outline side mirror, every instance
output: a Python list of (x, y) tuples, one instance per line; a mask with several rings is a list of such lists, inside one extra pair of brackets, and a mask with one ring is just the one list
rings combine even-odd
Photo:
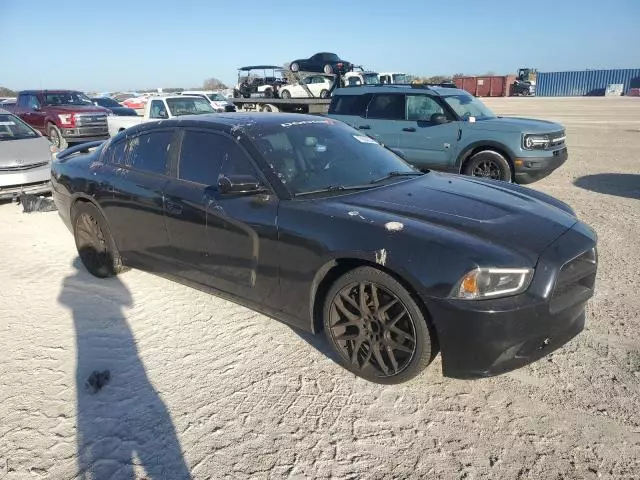
[(33, 106), (32, 109), (34, 111), (39, 112), (41, 111), (41, 107), (36, 105), (37, 106)]
[(469, 116), (467, 119), (468, 122), (471, 123), (475, 123), (476, 121), (476, 117), (472, 116)]
[(229, 176), (221, 176), (218, 180), (218, 189), (221, 194), (231, 194), (235, 193), (240, 194), (250, 194), (263, 192), (266, 190), (257, 178), (252, 175), (231, 175)]
[(433, 114), (430, 118), (430, 122), (437, 124), (444, 124), (449, 122), (446, 116), (442, 114), (436, 113), (437, 114)]

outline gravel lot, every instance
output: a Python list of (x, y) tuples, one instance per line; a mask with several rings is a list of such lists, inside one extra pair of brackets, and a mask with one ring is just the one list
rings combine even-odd
[[(640, 98), (486, 99), (486, 103), (500, 114), (528, 116), (561, 121), (567, 126), (570, 160), (550, 177), (531, 186), (569, 202), (599, 234), (600, 265), (597, 292), (588, 309), (587, 329), (564, 348), (528, 367), (490, 379), (464, 381), (442, 378), (439, 357), (423, 375), (404, 385), (384, 387), (358, 379), (334, 363), (324, 352), (324, 344), (245, 308), (137, 270), (108, 281), (95, 280), (79, 265), (73, 240), (55, 212), (24, 215), (16, 204), (0, 204), (0, 479), (130, 478), (177, 479), (188, 472), (195, 478), (517, 478), (540, 479), (640, 478), (640, 262)], [(111, 370), (112, 380), (95, 395), (82, 385), (93, 370)]]

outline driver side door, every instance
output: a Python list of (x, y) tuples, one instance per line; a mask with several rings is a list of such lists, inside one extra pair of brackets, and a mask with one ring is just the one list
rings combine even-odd
[[(407, 161), (418, 168), (432, 168), (445, 171), (453, 171), (457, 154), (460, 131), (460, 125), (434, 97), (423, 93), (406, 94), (406, 109), (405, 118), (397, 122), (397, 129), (399, 141), (398, 148), (403, 151)], [(433, 115), (444, 115), (448, 123), (440, 123), (434, 120)]]

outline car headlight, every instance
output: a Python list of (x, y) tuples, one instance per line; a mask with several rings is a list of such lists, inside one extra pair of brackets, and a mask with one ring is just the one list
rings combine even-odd
[(545, 149), (550, 145), (550, 140), (547, 135), (543, 135), (525, 134), (523, 137), (523, 148), (527, 150), (540, 149)]
[(477, 268), (464, 275), (456, 285), (451, 296), (458, 299), (473, 300), (478, 299), (495, 298), (519, 294), (525, 291), (528, 287), (533, 276), (533, 269), (529, 268)]

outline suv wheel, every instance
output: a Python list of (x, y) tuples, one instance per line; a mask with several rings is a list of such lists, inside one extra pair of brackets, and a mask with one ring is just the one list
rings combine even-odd
[(465, 164), (463, 171), (465, 175), (488, 178), (496, 180), (511, 181), (512, 175), (511, 167), (503, 155), (495, 151), (490, 150), (486, 150), (474, 154)]
[(60, 131), (56, 125), (49, 123), (47, 130), (47, 135), (50, 140), (59, 150), (63, 150), (67, 148), (68, 144), (66, 140), (62, 135)]

